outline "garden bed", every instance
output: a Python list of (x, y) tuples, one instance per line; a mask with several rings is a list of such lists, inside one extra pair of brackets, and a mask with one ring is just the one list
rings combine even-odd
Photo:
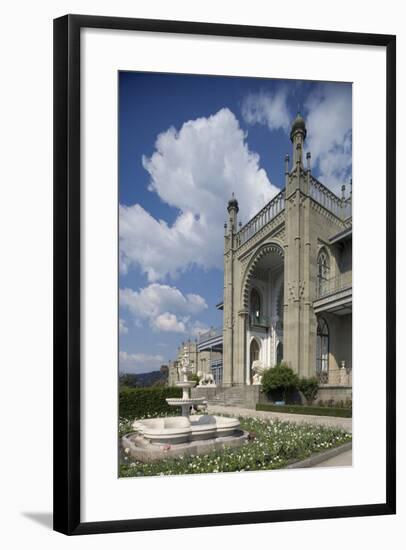
[(265, 411), (285, 413), (324, 416), (329, 416), (351, 418), (352, 416), (352, 409), (340, 407), (330, 407), (298, 405), (279, 405), (264, 403), (259, 403), (255, 406), (257, 411)]
[[(227, 449), (221, 452), (214, 452), (206, 455), (163, 460), (159, 462), (151, 463), (136, 462), (124, 455), (120, 469), (120, 477), (132, 477), (162, 475), (171, 475), (204, 473), (269, 470), (283, 468), (295, 461), (302, 460), (316, 453), (337, 447), (351, 440), (352, 435), (339, 428), (295, 423), (276, 420), (266, 420), (254, 418), (240, 418), (241, 428), (250, 433), (250, 440), (242, 447), (237, 450)], [(131, 422), (122, 419), (120, 423), (120, 436), (131, 430)]]

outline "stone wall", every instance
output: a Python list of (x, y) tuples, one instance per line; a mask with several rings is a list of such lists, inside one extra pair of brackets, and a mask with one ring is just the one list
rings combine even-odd
[(315, 405), (320, 401), (327, 402), (332, 400), (336, 403), (343, 401), (352, 400), (352, 386), (323, 386), (319, 388), (318, 395), (315, 401)]

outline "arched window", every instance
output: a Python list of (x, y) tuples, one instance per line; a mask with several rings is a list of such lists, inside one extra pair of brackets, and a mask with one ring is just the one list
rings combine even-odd
[(258, 341), (254, 338), (251, 342), (250, 347), (250, 383), (252, 384), (254, 379), (253, 378), (255, 373), (253, 369), (253, 362), (259, 360), (260, 348)]
[(317, 264), (318, 262), (318, 285), (317, 292), (320, 297), (328, 292), (328, 285), (330, 266), (329, 257), (327, 252), (324, 248), (319, 252)]
[(329, 357), (329, 331), (327, 323), (324, 318), (319, 318), (317, 325), (317, 334), (316, 357), (316, 371), (318, 379), (322, 383), (328, 383)]
[(254, 324), (260, 321), (261, 313), (261, 301), (260, 296), (258, 292), (254, 287), (251, 292), (250, 301), (250, 312), (251, 322)]
[(281, 364), (283, 360), (283, 344), (280, 340), (277, 345), (276, 352), (276, 364)]
[(281, 330), (282, 332), (283, 328), (284, 306), (284, 285), (282, 282), (277, 298), (277, 305), (276, 309), (277, 315), (277, 329)]

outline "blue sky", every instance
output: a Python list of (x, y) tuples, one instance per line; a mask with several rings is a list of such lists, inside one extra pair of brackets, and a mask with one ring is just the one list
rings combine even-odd
[(285, 153), (291, 154), (290, 125), (298, 109), (306, 119), (308, 134), (304, 149), (312, 152), (312, 172), (335, 193), (340, 193), (341, 184), (350, 181), (352, 168), (352, 84), (226, 77), (120, 72), (119, 77), (119, 181), (120, 229), (120, 370), (134, 373), (154, 370), (176, 356), (176, 349), (183, 340), (197, 337), (200, 331), (222, 324), (222, 314), (214, 307), (222, 298), (223, 279), (222, 262), (223, 238), (227, 201), (233, 191), (240, 203), (240, 218), (244, 223), (283, 187)]

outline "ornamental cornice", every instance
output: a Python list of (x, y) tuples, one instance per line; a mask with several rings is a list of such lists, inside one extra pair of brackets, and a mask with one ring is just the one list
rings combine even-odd
[(276, 233), (281, 231), (285, 224), (284, 212), (282, 212), (262, 228), (254, 235), (242, 245), (236, 249), (238, 254), (238, 258), (241, 262), (245, 254), (250, 252), (257, 246), (259, 242), (269, 238), (273, 238), (276, 237)]

